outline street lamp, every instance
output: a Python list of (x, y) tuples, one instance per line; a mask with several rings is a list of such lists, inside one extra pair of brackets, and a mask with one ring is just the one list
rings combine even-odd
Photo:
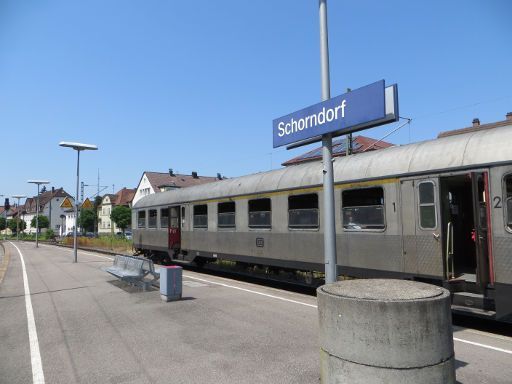
[[(4, 206), (5, 223), (4, 236), (4, 241), (6, 240), (7, 224), (7, 211)], [(6, 195), (0, 194), (0, 197), (4, 197)]]
[(17, 239), (19, 242), (19, 228), (20, 210), (20, 199), (22, 198), (26, 198), (26, 196), (24, 195), (13, 195), (12, 197), (17, 199), (18, 200), (17, 209)]
[(38, 247), (38, 232), (39, 228), (38, 226), (39, 206), (39, 201), (40, 185), (43, 184), (49, 184), (49, 181), (43, 180), (28, 180), (27, 183), (37, 184), (37, 188), (36, 207), (36, 247)]
[(79, 170), (80, 156), (80, 152), (86, 150), (96, 150), (99, 148), (95, 145), (72, 142), (63, 142), (65, 141), (59, 143), (59, 146), (64, 147), (68, 147), (73, 149), (77, 151), (77, 175), (76, 186), (75, 209), (75, 215), (74, 238), (74, 263), (78, 262), (77, 261), (77, 237), (78, 217), (79, 183)]

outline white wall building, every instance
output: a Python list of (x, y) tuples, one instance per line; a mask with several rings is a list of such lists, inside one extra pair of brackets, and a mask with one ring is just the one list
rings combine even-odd
[(115, 194), (108, 194), (103, 197), (101, 205), (98, 208), (98, 233), (106, 235), (115, 234), (121, 231), (111, 219), (110, 216), (115, 206), (125, 206), (131, 208), (131, 203), (135, 193), (135, 189), (131, 189), (123, 188)]
[[(53, 189), (39, 194), (39, 215), (48, 217), (50, 223), (49, 227), (58, 235), (62, 234), (63, 230), (62, 226), (63, 224), (62, 215), (65, 215), (66, 208), (61, 207), (63, 201), (67, 198), (74, 204), (74, 198), (62, 189), (64, 188)], [(32, 219), (36, 216), (37, 206), (37, 196), (26, 199), (25, 204), (22, 208), (21, 219), (25, 221), (26, 225), (25, 233), (35, 233), (35, 228), (31, 226)]]
[(133, 205), (140, 199), (145, 196), (152, 194), (175, 189), (217, 181), (223, 179), (219, 173), (216, 177), (200, 176), (194, 171), (191, 175), (175, 174), (171, 168), (168, 173), (156, 172), (152, 172), (144, 171), (140, 180), (131, 204)]

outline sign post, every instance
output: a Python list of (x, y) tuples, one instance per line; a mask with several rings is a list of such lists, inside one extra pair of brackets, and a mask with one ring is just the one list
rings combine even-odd
[[(323, 179), (324, 207), (324, 252), (325, 284), (337, 281), (337, 267), (335, 225), (334, 187), (334, 183), (332, 159), (332, 133), (327, 133), (322, 136)], [(322, 101), (330, 100), (330, 80), (329, 67), (328, 44), (327, 15), (327, 7), (326, 0), (319, 0), (320, 35), (321, 82), (322, 86)], [(341, 108), (344, 116), (344, 105), (342, 101)]]
[(398, 121), (398, 93), (396, 84), (386, 87), (384, 79), (341, 95), (331, 98), (330, 91), (327, 20), (327, 9), (326, 0), (319, 0), (320, 38), (321, 78), (322, 102), (273, 120), (273, 148), (286, 145), (290, 149), (322, 140), (323, 180), (324, 204), (323, 209), (324, 251), (325, 283), (335, 282), (337, 278), (336, 239), (335, 222), (334, 185), (332, 150), (332, 137), (338, 136), (389, 123)]

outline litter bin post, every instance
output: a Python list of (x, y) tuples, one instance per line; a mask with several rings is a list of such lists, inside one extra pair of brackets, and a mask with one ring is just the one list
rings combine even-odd
[(180, 300), (182, 296), (182, 267), (178, 266), (164, 266), (160, 268), (160, 289), (161, 299), (166, 302)]
[(320, 327), (321, 383), (343, 384), (390, 383), (399, 384), (455, 384), (455, 365), (451, 319), (450, 294), (445, 288), (417, 282), (386, 279), (368, 279), (366, 280), (353, 280), (324, 285), (317, 290)]

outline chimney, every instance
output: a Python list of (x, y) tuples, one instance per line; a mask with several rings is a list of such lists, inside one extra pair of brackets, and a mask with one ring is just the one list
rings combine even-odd
[(472, 123), (474, 128), (475, 127), (476, 127), (480, 125), (480, 120), (477, 118), (475, 118), (476, 119), (473, 119)]
[(175, 176), (175, 175), (172, 168), (169, 168), (169, 175), (171, 176)]
[(196, 179), (198, 179), (198, 175), (196, 171), (193, 171), (192, 173), (192, 177)]
[(217, 173), (217, 178), (218, 180), (222, 180), (222, 178), (221, 173)]
[(511, 121), (512, 121), (512, 112), (508, 112), (506, 115), (506, 120)]

